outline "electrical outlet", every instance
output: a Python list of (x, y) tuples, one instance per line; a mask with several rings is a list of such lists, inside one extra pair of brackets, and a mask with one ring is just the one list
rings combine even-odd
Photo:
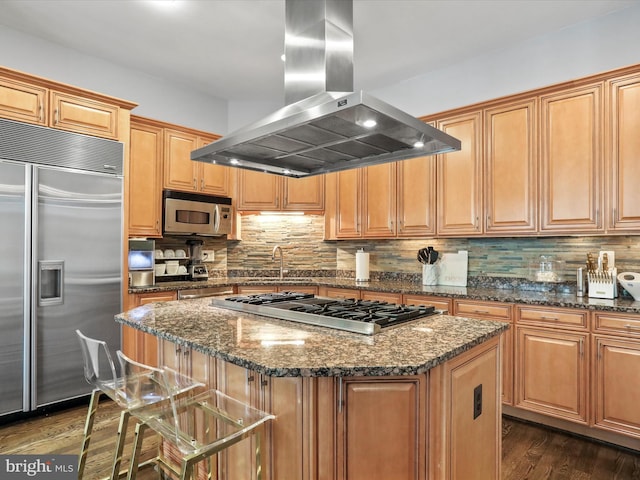
[(206, 262), (213, 262), (215, 258), (215, 254), (214, 250), (203, 250), (202, 253), (202, 260)]
[(481, 384), (474, 388), (473, 409), (473, 418), (475, 419), (482, 414), (482, 384)]

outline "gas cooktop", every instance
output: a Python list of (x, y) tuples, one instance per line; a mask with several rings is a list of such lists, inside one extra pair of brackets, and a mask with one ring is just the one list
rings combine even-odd
[(371, 335), (377, 333), (383, 329), (402, 324), (414, 320), (441, 313), (432, 306), (407, 306), (378, 301), (350, 299), (337, 299), (318, 297), (312, 294), (293, 292), (281, 292), (229, 297), (223, 299), (214, 298), (211, 305), (238, 311), (254, 313), (275, 318)]

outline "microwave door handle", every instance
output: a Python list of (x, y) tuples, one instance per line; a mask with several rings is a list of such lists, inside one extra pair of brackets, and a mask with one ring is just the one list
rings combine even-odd
[(220, 206), (216, 204), (215, 206), (214, 213), (214, 230), (217, 234), (219, 232), (221, 219), (220, 214)]

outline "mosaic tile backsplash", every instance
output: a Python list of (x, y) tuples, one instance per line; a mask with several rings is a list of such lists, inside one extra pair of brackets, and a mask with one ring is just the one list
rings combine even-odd
[(473, 277), (503, 279), (527, 279), (530, 275), (530, 262), (537, 262), (540, 255), (549, 255), (564, 262), (562, 273), (569, 282), (574, 282), (576, 268), (584, 265), (587, 252), (597, 253), (601, 250), (615, 251), (617, 271), (640, 271), (640, 236), (500, 238), (465, 239), (360, 240), (323, 241), (324, 221), (322, 216), (311, 215), (301, 216), (289, 216), (250, 215), (241, 217), (242, 241), (227, 241), (223, 239), (206, 239), (205, 248), (215, 250), (215, 261), (208, 265), (211, 276), (222, 275), (240, 275), (242, 271), (262, 272), (263, 276), (278, 275), (279, 259), (272, 261), (271, 254), (274, 246), (280, 245), (284, 253), (284, 265), (291, 276), (304, 276), (309, 272), (317, 271), (321, 274), (348, 275), (355, 270), (355, 252), (362, 247), (370, 253), (370, 272), (372, 279), (382, 274), (416, 276), (421, 275), (421, 265), (416, 258), (418, 249), (431, 245), (441, 253), (453, 253), (466, 249), (469, 253), (468, 277), (472, 283)]

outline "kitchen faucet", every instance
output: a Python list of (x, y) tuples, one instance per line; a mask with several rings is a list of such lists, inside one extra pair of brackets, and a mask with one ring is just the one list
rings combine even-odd
[(280, 253), (280, 265), (279, 278), (283, 280), (283, 259), (284, 261), (282, 248), (278, 245), (277, 245), (273, 248), (272, 255), (272, 261), (275, 261), (276, 257), (276, 252), (279, 251)]

